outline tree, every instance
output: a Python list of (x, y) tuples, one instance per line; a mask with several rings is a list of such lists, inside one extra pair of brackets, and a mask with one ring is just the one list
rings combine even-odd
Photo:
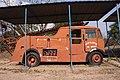
[(117, 23), (113, 23), (115, 24), (110, 25), (111, 30), (109, 31), (112, 35), (114, 38), (118, 39), (119, 37), (119, 28)]

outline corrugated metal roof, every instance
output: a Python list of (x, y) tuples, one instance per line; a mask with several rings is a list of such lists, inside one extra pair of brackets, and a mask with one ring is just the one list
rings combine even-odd
[[(114, 13), (104, 20), (104, 22), (118, 22), (117, 16), (117, 12), (115, 11)], [(119, 11), (120, 13), (120, 8)]]
[(0, 19), (10, 22), (14, 24), (23, 24), (24, 22), (24, 8), (27, 7), (28, 9), (28, 22), (29, 24), (36, 23), (51, 23), (56, 22), (54, 23), (59, 22), (67, 22), (68, 20), (68, 7), (69, 3), (71, 5), (72, 21), (93, 21), (98, 20), (109, 11), (115, 6), (117, 2), (115, 1), (81, 1), (77, 2), (66, 2), (56, 3), (42, 4), (38, 4), (28, 5), (18, 6), (4, 7), (0, 8)]

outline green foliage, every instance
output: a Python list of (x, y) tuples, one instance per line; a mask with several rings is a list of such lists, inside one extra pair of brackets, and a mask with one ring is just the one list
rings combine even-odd
[(114, 38), (118, 39), (119, 37), (119, 28), (117, 23), (115, 23), (110, 26), (111, 30), (108, 32), (113, 33), (111, 34), (115, 37)]

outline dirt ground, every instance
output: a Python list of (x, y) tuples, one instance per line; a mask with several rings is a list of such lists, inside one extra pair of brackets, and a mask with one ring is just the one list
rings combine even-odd
[(1, 61), (0, 59), (0, 80), (89, 80), (87, 79), (92, 80), (120, 80), (120, 68), (115, 66), (108, 63), (103, 63), (102, 65), (98, 66), (90, 66), (86, 64), (82, 63), (78, 63), (73, 65), (73, 73), (71, 70), (69, 64), (47, 64), (49, 63), (39, 65), (38, 67), (29, 68), (25, 68), (23, 65), (19, 65), (16, 63), (12, 63), (8, 61), (10, 60), (6, 59), (2, 59)]
[[(117, 61), (113, 61), (111, 62), (114, 64), (108, 63), (110, 62), (103, 62), (102, 65), (98, 66), (91, 66), (87, 64), (83, 63), (77, 63), (73, 65), (73, 71), (71, 71), (70, 65), (67, 63), (56, 63), (58, 64), (50, 63), (43, 63), (38, 66), (39, 67), (28, 68), (28, 67), (26, 68), (22, 65), (18, 65), (18, 63), (14, 63), (9, 61), (9, 59), (10, 55), (6, 52), (1, 54), (0, 55), (0, 80), (89, 80), (87, 79), (92, 80), (120, 80), (120, 68), (120, 63), (117, 62), (117, 65), (119, 65), (119, 66), (113, 65), (115, 64), (113, 63)], [(3, 55), (6, 54), (8, 55)], [(105, 61), (105, 59), (103, 60)]]

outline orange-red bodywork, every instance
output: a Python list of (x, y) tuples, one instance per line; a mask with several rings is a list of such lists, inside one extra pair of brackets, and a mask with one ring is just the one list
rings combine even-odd
[[(34, 49), (37, 50), (40, 55), (41, 61), (42, 62), (70, 62), (70, 40), (69, 31), (69, 27), (61, 27), (58, 31), (54, 36), (29, 36), (28, 34), (27, 38), (26, 43), (27, 41), (26, 50)], [(75, 62), (86, 62), (86, 57), (88, 53), (94, 50), (96, 50), (96, 48), (104, 51), (104, 40), (103, 36), (99, 36), (101, 35), (100, 29), (99, 31), (99, 28), (92, 27), (88, 26), (73, 26), (72, 28), (73, 30), (77, 30), (79, 33), (79, 29), (81, 32), (79, 37), (74, 37), (74, 36), (72, 37), (73, 41), (73, 43), (74, 43), (75, 40), (75, 44), (73, 44), (72, 43), (72, 61)], [(19, 39), (16, 45), (16, 47), (14, 51), (13, 55), (11, 59), (11, 61), (22, 62), (22, 61), (24, 54), (24, 37), (23, 37)], [(46, 56), (48, 55), (44, 56), (43, 54), (44, 54), (43, 50), (46, 49), (47, 50), (52, 49), (56, 49), (57, 51), (57, 55), (55, 56), (50, 56), (52, 55)], [(95, 35), (97, 37), (93, 38), (87, 38), (87, 35), (88, 37), (86, 30), (87, 32), (87, 29), (89, 34), (89, 30), (94, 30), (96, 32)], [(53, 51), (52, 53), (54, 53)]]

